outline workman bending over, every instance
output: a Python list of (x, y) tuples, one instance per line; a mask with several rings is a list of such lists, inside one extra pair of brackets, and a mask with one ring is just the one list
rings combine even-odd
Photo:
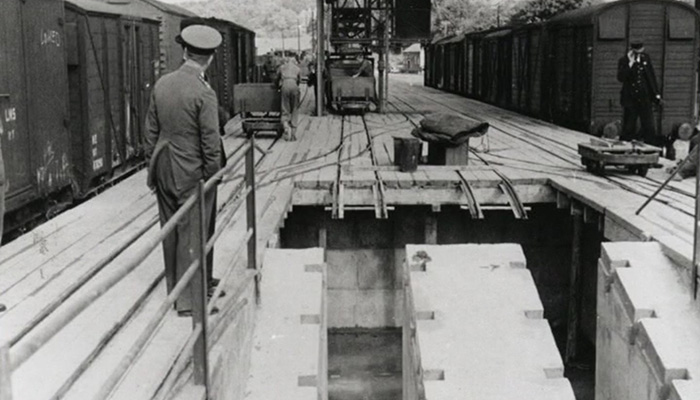
[[(652, 102), (661, 103), (661, 98), (650, 56), (644, 52), (644, 44), (640, 42), (632, 42), (629, 51), (618, 60), (617, 80), (622, 83), (621, 96), (621, 104), (623, 108), (623, 122), (621, 139), (626, 141), (641, 140), (648, 144), (658, 145), (662, 142), (656, 135), (653, 116)], [(636, 124), (638, 118), (641, 123), (641, 131), (637, 133)]]
[(373, 67), (371, 62), (363, 57), (361, 54), (358, 58), (358, 59), (361, 63), (356, 74), (353, 75), (353, 78), (362, 77), (372, 77), (373, 75)]
[(284, 64), (280, 66), (278, 70), (279, 84), (281, 95), (281, 118), (284, 129), (284, 136), (285, 140), (292, 141), (296, 140), (296, 129), (298, 125), (298, 119), (300, 103), (300, 91), (299, 86), (301, 78), (301, 70), (293, 57), (289, 57)]
[[(146, 153), (149, 157), (148, 184), (156, 192), (161, 226), (165, 224), (197, 189), (198, 180), (208, 180), (222, 167), (222, 151), (219, 130), (218, 106), (216, 95), (205, 79), (204, 73), (211, 63), (216, 49), (222, 41), (222, 36), (215, 29), (202, 25), (192, 25), (183, 29), (178, 39), (185, 48), (185, 61), (178, 70), (165, 75), (157, 81), (151, 95), (146, 122)], [(199, 211), (195, 206), (177, 225), (176, 229), (163, 241), (166, 280), (168, 292), (172, 290), (192, 262), (197, 258), (199, 223)], [(190, 289), (185, 289), (174, 305), (180, 316), (192, 315), (192, 297)], [(205, 195), (206, 215), (211, 216), (215, 205), (215, 188)], [(211, 263), (209, 261), (207, 275), (210, 296), (217, 281), (211, 278)], [(207, 218), (206, 225), (212, 222)]]

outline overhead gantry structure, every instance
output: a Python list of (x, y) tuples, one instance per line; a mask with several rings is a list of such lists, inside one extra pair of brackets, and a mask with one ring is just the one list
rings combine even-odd
[[(360, 49), (367, 52), (373, 52), (379, 54), (378, 67), (379, 76), (378, 83), (379, 112), (385, 112), (388, 89), (388, 55), (392, 48), (398, 48), (415, 43), (427, 43), (430, 39), (431, 13), (431, 0), (317, 0), (317, 37), (323, 40), (317, 40), (317, 72), (322, 70), (326, 47), (332, 47), (336, 51), (347, 47)], [(316, 100), (318, 114), (322, 113), (323, 85), (322, 74), (317, 74), (318, 96)]]

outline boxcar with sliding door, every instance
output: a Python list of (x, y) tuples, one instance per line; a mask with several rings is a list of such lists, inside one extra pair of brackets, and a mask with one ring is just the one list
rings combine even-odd
[(551, 103), (547, 104), (547, 112), (555, 122), (569, 125), (573, 128), (598, 135), (605, 124), (622, 118), (622, 109), (619, 102), (621, 84), (616, 79), (618, 59), (626, 54), (631, 42), (642, 41), (652, 61), (656, 74), (657, 81), (665, 103), (655, 114), (658, 132), (667, 137), (675, 132), (681, 124), (692, 123), (695, 117), (697, 76), (696, 69), (698, 53), (698, 13), (691, 5), (671, 0), (625, 0), (574, 11), (553, 19), (547, 25), (551, 37), (550, 56), (554, 59), (557, 77), (553, 81), (556, 85), (550, 89)]
[(71, 0), (66, 2), (66, 54), (69, 89), (70, 128), (72, 149), (71, 158), (76, 187), (75, 194), (82, 196), (100, 184), (128, 171), (142, 161), (144, 141), (144, 124), (150, 89), (155, 82), (159, 56), (158, 35), (159, 21), (123, 14), (126, 9), (97, 1), (89, 0)]

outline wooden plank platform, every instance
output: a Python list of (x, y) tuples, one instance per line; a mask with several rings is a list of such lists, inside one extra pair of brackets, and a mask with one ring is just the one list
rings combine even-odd
[[(634, 212), (667, 176), (663, 170), (651, 170), (647, 178), (620, 173), (601, 178), (585, 172), (576, 150), (579, 142), (590, 140), (586, 135), (420, 85), (417, 77), (392, 75), (388, 115), (310, 117), (314, 92), (304, 98), (297, 142), (260, 138), (257, 144), (271, 151), (259, 159), (257, 193), (260, 259), (293, 205), (331, 206), (335, 181), (343, 185), (343, 205), (374, 207), (376, 199), (372, 189), (380, 181), (385, 186), (384, 203), (389, 206), (416, 205), (439, 207), (446, 204), (467, 205), (460, 187), (459, 170), (473, 188), (475, 197), (481, 205), (508, 206), (497, 171), (509, 178), (524, 204), (554, 203), (558, 197), (579, 202), (600, 216), (605, 237), (610, 240), (658, 241), (665, 254), (689, 274), (693, 238), (694, 181), (674, 182), (638, 216)], [(51, 320), (52, 314), (39, 322), (38, 317), (54, 303), (58, 311), (104, 278), (109, 271), (125, 263), (157, 231), (155, 197), (145, 185), (145, 171), (141, 171), (126, 180), (0, 248), (0, 300), (9, 310), (0, 314), (0, 342), (30, 340), (36, 329)], [(12, 376), (15, 399), (43, 399), (58, 395), (70, 398), (93, 397), (165, 296), (161, 251), (157, 249), (145, 263), (77, 318)], [(413, 173), (402, 173), (393, 164), (393, 136), (407, 137), (424, 114), (435, 111), (463, 113), (486, 120), (492, 125), (487, 135), (471, 144), (470, 165), (457, 168), (421, 166)], [(186, 387), (192, 370), (172, 371), (173, 362), (181, 353), (191, 321), (170, 314), (159, 328), (152, 342), (114, 392), (113, 398), (150, 398), (155, 395), (174, 398), (178, 389)], [(232, 327), (221, 340), (249, 344), (256, 315), (249, 271), (243, 268), (245, 257), (235, 252), (235, 244), (246, 232), (243, 208), (233, 215), (215, 249), (215, 277), (228, 277), (223, 284), (228, 296), (217, 300)], [(240, 379), (227, 387), (223, 382), (228, 375), (215, 368), (214, 386), (238, 399), (243, 395), (250, 351), (243, 346), (237, 354), (214, 343), (214, 360), (224, 366), (237, 357), (245, 362), (232, 368)], [(220, 217), (230, 214), (230, 196), (241, 178), (231, 178), (219, 187)], [(224, 144), (228, 154), (242, 144), (237, 120), (232, 120)], [(178, 373), (174, 393), (162, 393), (161, 383)], [(86, 285), (76, 289), (72, 285), (81, 277), (94, 275)], [(140, 239), (133, 244), (131, 238), (140, 232)], [(43, 380), (41, 388), (36, 387), (37, 378)]]
[(548, 323), (543, 317), (544, 311), (521, 247), (514, 244), (491, 245), (411, 245), (406, 247), (407, 262), (411, 264), (407, 298), (406, 315), (415, 315), (415, 335), (422, 373), (418, 378), (418, 386), (424, 388), (425, 399), (432, 400), (464, 398), (493, 399), (575, 399), (571, 385), (564, 377), (564, 367)]

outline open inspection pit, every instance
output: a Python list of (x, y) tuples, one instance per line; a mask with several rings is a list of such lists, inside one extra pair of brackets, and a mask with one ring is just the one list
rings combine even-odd
[[(280, 246), (291, 248), (324, 247), (328, 276), (328, 312), (329, 342), (336, 340), (347, 344), (337, 356), (340, 360), (357, 360), (368, 356), (361, 349), (372, 346), (372, 335), (379, 342), (393, 335), (400, 345), (400, 334), (404, 323), (403, 266), (406, 259), (406, 244), (421, 243), (448, 245), (460, 243), (519, 243), (528, 261), (527, 275), (531, 274), (537, 286), (531, 288), (541, 299), (543, 313), (555, 333), (562, 355), (566, 347), (569, 274), (571, 258), (572, 223), (568, 209), (558, 209), (553, 203), (529, 206), (529, 219), (517, 221), (510, 210), (485, 211), (485, 219), (471, 219), (468, 211), (456, 206), (443, 206), (438, 213), (428, 206), (397, 207), (389, 213), (389, 219), (376, 219), (371, 211), (348, 211), (343, 219), (332, 219), (329, 212), (319, 207), (294, 207), (280, 233)], [(578, 328), (577, 340), (581, 350), (576, 361), (589, 365), (592, 370), (579, 373), (573, 384), (583, 393), (581, 399), (592, 399), (593, 387), (594, 348), (595, 332), (595, 267), (598, 255), (588, 250), (586, 264), (590, 266), (582, 277), (586, 287), (582, 293), (585, 321)], [(365, 373), (374, 382), (363, 389), (355, 382), (359, 393), (378, 388), (382, 394), (395, 393), (396, 383), (385, 382), (388, 378), (401, 379), (394, 362), (400, 354), (400, 346), (394, 346), (394, 351), (386, 354), (381, 368)], [(600, 241), (596, 224), (584, 224), (587, 248), (599, 249)], [(335, 374), (331, 367), (329, 388), (333, 389), (335, 383), (348, 381), (343, 373)], [(358, 337), (357, 354), (350, 356), (347, 339), (354, 334)], [(335, 360), (334, 348), (329, 348), (330, 366)], [(331, 390), (331, 398), (351, 399), (363, 397), (334, 397)], [(362, 371), (345, 371), (359, 377)], [(378, 363), (366, 362), (370, 369)]]

